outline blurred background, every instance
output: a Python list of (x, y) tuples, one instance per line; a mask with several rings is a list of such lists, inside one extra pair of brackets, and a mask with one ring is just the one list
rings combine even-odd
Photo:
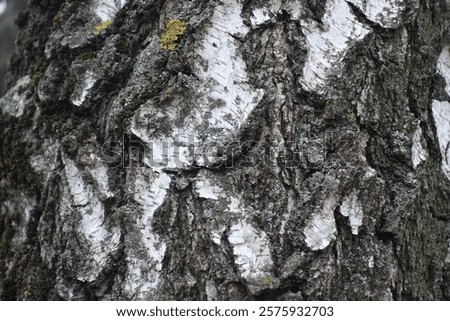
[(17, 34), (17, 27), (14, 22), (19, 12), (24, 10), (26, 8), (27, 2), (26, 0), (0, 0), (0, 96), (4, 95), (5, 89), (5, 85), (4, 80), (8, 61), (11, 54), (15, 49), (15, 41)]

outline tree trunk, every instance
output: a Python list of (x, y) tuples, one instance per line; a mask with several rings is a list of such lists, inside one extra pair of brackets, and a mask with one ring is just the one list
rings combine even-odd
[(95, 0), (89, 1), (31, 0), (27, 12), (19, 17), (19, 48), (10, 61), (8, 92), (0, 99), (2, 147), (0, 194), (0, 299), (7, 300), (440, 300), (450, 299), (450, 90), (449, 13), (445, 0), (415, 1), (389, 0), (277, 0), (178, 1), (172, 0)]

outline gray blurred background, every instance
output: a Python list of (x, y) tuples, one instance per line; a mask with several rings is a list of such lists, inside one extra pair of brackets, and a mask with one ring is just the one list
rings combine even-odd
[(15, 41), (17, 34), (17, 27), (14, 22), (19, 12), (24, 10), (26, 8), (27, 2), (26, 0), (0, 0), (0, 96), (4, 94), (5, 89), (5, 85), (4, 80), (8, 61), (11, 54), (15, 49)]

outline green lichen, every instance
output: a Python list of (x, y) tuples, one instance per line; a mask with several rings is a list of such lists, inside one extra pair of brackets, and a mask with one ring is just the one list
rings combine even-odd
[(24, 289), (23, 294), (24, 297), (27, 298), (31, 296), (31, 285), (26, 285), (28, 286)]
[(171, 86), (167, 87), (163, 90), (163, 94), (168, 95), (172, 94), (174, 91), (173, 87), (169, 87)]
[(352, 111), (350, 114), (349, 112), (346, 116), (346, 119), (350, 122), (354, 122), (356, 120), (356, 116)]
[(167, 21), (165, 30), (160, 39), (160, 49), (167, 51), (171, 51), (175, 49), (177, 45), (177, 42), (185, 32), (186, 30), (187, 23), (183, 21), (176, 19), (171, 20)]
[(270, 275), (268, 275), (264, 277), (262, 281), (263, 285), (266, 285), (267, 286), (272, 284), (273, 282), (274, 281), (272, 276)]
[(111, 24), (112, 23), (111, 20), (106, 20), (94, 27), (93, 33), (95, 36), (99, 36), (103, 30), (107, 29)]

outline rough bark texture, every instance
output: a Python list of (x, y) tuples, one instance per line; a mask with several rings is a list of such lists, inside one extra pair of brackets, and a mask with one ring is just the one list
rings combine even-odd
[[(9, 91), (0, 99), (2, 147), (0, 193), (0, 299), (7, 300), (144, 300), (313, 300), (437, 300), (450, 299), (450, 56), (448, 44), (448, 4), (443, 0), (417, 1), (383, 0), (176, 1), (172, 0), (87, 1), (31, 0), (27, 12), (20, 17), (19, 49), (10, 62)], [(180, 30), (167, 30), (169, 20), (176, 20)]]

